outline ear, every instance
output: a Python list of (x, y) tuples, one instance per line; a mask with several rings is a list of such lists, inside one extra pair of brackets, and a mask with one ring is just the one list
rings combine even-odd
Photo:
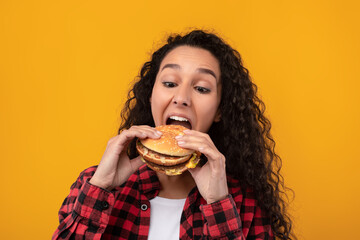
[(219, 122), (221, 119), (221, 114), (220, 109), (218, 109), (215, 116), (214, 121), (215, 122)]

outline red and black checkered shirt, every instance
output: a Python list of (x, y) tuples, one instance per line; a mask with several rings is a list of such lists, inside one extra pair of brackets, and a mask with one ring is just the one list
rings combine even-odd
[[(155, 172), (143, 164), (125, 183), (111, 191), (100, 188), (90, 184), (89, 182), (97, 167), (88, 168), (81, 173), (77, 180), (71, 187), (70, 193), (64, 201), (59, 212), (60, 224), (51, 239), (147, 239), (150, 222), (150, 200), (159, 194), (160, 183)], [(226, 199), (209, 204), (200, 195), (196, 187), (189, 193), (185, 203), (180, 222), (180, 239), (274, 239), (270, 224), (270, 220), (258, 206), (252, 191), (241, 189), (239, 181), (228, 177), (229, 194)]]

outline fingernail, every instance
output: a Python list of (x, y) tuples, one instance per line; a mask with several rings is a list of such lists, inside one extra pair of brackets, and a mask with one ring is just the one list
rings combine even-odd
[(180, 139), (184, 136), (182, 135), (178, 135), (174, 138), (176, 139)]
[(162, 132), (156, 131), (155, 134), (156, 137), (160, 138), (162, 134)]
[(178, 141), (178, 145), (182, 145), (186, 143), (183, 141)]
[(185, 133), (190, 133), (191, 131), (192, 130), (187, 130), (189, 129), (182, 131)]

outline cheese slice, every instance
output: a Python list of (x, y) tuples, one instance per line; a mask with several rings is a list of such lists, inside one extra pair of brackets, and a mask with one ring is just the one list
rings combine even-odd
[(186, 165), (187, 168), (195, 168), (197, 164), (196, 161), (195, 163), (196, 156), (195, 152), (189, 161)]

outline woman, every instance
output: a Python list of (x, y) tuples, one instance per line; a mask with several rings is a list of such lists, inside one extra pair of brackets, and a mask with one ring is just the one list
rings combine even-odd
[[(280, 193), (284, 188), (282, 178), (279, 173), (281, 160), (274, 152), (274, 142), (270, 134), (270, 121), (263, 115), (264, 104), (256, 95), (256, 87), (251, 81), (247, 70), (243, 67), (239, 53), (215, 35), (197, 29), (183, 36), (178, 35), (168, 38), (168, 43), (153, 53), (151, 61), (145, 63), (141, 69), (140, 78), (129, 93), (128, 99), (122, 112), (123, 121), (118, 135), (110, 140), (99, 166), (86, 169), (72, 186), (70, 194), (65, 200), (59, 212), (60, 224), (54, 235), (53, 239), (191, 239), (273, 239), (277, 237), (281, 239), (290, 239), (291, 222), (285, 211), (285, 203), (281, 198)], [(150, 170), (140, 159), (135, 147), (135, 138), (159, 138), (161, 134), (154, 127), (167, 124), (184, 124), (191, 129), (185, 131), (183, 136), (177, 138), (179, 146), (201, 152), (205, 163), (178, 176), (169, 176)]]

